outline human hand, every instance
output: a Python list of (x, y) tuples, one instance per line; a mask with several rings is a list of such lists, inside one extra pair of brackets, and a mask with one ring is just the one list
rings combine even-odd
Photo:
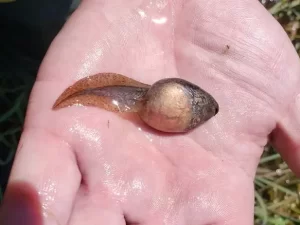
[[(235, 1), (200, 0), (178, 1), (157, 0), (153, 1), (101, 1), (85, 0), (73, 15), (52, 44), (40, 69), (30, 100), (24, 129), (12, 171), (2, 213), (4, 220), (13, 219), (8, 215), (14, 215), (15, 224), (19, 224), (17, 215), (25, 215), (30, 224), (40, 224), (37, 213), (19, 208), (20, 200), (12, 198), (26, 186), (26, 193), (36, 202), (41, 204), (47, 223), (56, 222), (60, 224), (112, 224), (116, 225), (141, 224), (253, 225), (253, 180), (258, 162), (270, 134), (273, 141), (294, 172), (300, 175), (299, 139), (296, 132), (300, 129), (299, 106), (300, 69), (299, 60), (289, 40), (280, 26), (258, 2), (253, 0)], [(150, 129), (137, 118), (125, 120), (113, 113), (91, 107), (71, 107), (52, 112), (51, 107), (63, 90), (80, 78), (100, 72), (112, 72), (119, 73), (149, 84), (166, 77), (180, 77), (198, 85), (212, 94), (221, 106), (219, 113), (200, 127), (185, 135), (166, 135)], [(7, 217), (3, 216), (8, 210)]]

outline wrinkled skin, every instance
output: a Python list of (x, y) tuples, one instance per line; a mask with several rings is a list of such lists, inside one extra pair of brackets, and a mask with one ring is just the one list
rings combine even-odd
[[(258, 162), (269, 136), (296, 175), (300, 175), (300, 143), (299, 139), (300, 117), (300, 75), (299, 60), (288, 38), (280, 26), (256, 0), (209, 0), (155, 1), (143, 0), (132, 1), (116, 0), (111, 1), (85, 0), (73, 15), (53, 42), (42, 64), (31, 96), (24, 129), (11, 175), (9, 193), (14, 183), (21, 182), (28, 184), (38, 193), (47, 224), (57, 221), (61, 225), (68, 224), (77, 225), (108, 224), (117, 225), (134, 224), (219, 225), (253, 225), (253, 181)], [(166, 77), (181, 77), (197, 84), (212, 94), (220, 105), (220, 113), (202, 126), (185, 135), (167, 135), (159, 133), (146, 126), (136, 117), (126, 118), (97, 108), (75, 107), (52, 111), (51, 106), (63, 90), (80, 78), (99, 72), (113, 72), (120, 73), (142, 82), (151, 83)], [(2, 212), (11, 210), (11, 215), (33, 213), (17, 208), (11, 202)], [(12, 194), (6, 194), (6, 202)]]

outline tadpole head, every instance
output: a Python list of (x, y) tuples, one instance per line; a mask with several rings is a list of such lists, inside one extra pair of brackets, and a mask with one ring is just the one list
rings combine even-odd
[(139, 113), (142, 119), (150, 126), (158, 130), (166, 132), (186, 132), (202, 124), (217, 114), (219, 110), (219, 106), (216, 100), (210, 94), (194, 84), (179, 78), (166, 78), (168, 79), (163, 79), (153, 84), (146, 96), (147, 101), (146, 102), (143, 109)]
[(218, 114), (219, 110), (219, 105), (212, 95), (205, 91), (199, 87), (193, 84), (189, 84), (187, 88), (189, 90), (191, 97), (192, 115), (189, 129), (192, 129), (202, 124), (217, 114)]

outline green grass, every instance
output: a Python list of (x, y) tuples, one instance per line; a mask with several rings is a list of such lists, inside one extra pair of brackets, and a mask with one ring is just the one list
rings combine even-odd
[(300, 207), (299, 202), (300, 182), (282, 160), (280, 156), (269, 146), (268, 146), (261, 160), (255, 179), (255, 195), (256, 199), (255, 208), (256, 225), (266, 224), (267, 225), (293, 225), (300, 224)]
[[(8, 50), (7, 54), (0, 54), (0, 59), (1, 65), (7, 65), (0, 68), (1, 79), (0, 83), (0, 178), (1, 183), (0, 190), (0, 201), (7, 182), (8, 174), (12, 163), (19, 138), (22, 130), (28, 98), (31, 89), (34, 82), (35, 76), (40, 62), (25, 58), (19, 54), (17, 59), (13, 57)], [(296, 178), (281, 158), (271, 146), (266, 146), (265, 151), (260, 162), (255, 181), (255, 225), (300, 225), (300, 205), (299, 201), (300, 189), (300, 180)], [(288, 34), (300, 56), (300, 0), (282, 0), (280, 1), (263, 3), (270, 12), (282, 25)]]

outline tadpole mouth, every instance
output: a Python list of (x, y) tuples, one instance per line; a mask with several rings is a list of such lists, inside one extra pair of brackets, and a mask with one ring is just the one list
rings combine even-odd
[(219, 111), (219, 109), (218, 104), (215, 109), (215, 116)]
[(213, 99), (214, 111), (215, 109), (215, 116), (219, 111), (219, 105), (216, 100)]

